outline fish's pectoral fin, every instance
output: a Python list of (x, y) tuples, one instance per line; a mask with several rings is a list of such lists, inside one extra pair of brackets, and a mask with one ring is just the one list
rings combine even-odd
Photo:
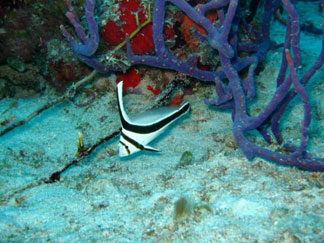
[(161, 150), (148, 146), (143, 146), (145, 147), (141, 150), (152, 152), (161, 152)]

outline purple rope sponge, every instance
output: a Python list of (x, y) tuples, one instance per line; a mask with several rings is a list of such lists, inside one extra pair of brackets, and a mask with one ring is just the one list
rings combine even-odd
[[(155, 55), (135, 55), (127, 36), (127, 56), (131, 65), (142, 64), (163, 69), (171, 69), (195, 78), (200, 81), (214, 82), (218, 98), (205, 100), (206, 104), (215, 106), (221, 109), (231, 109), (232, 111), (234, 137), (248, 160), (258, 156), (282, 165), (292, 166), (309, 171), (324, 171), (324, 159), (315, 157), (306, 151), (308, 138), (308, 132), (311, 121), (311, 107), (305, 86), (316, 72), (322, 67), (324, 60), (324, 26), (322, 32), (322, 48), (316, 61), (299, 81), (296, 70), (301, 65), (301, 58), (299, 41), (300, 37), (300, 23), (297, 11), (291, 0), (264, 0), (261, 34), (254, 31), (245, 18), (238, 0), (211, 0), (207, 3), (193, 7), (185, 0), (156, 0), (153, 11), (153, 39), (155, 47)], [(203, 70), (198, 67), (198, 54), (190, 55), (184, 62), (171, 53), (165, 44), (164, 33), (165, 14), (168, 2), (175, 5), (195, 22), (204, 28), (207, 34), (199, 37), (214, 49), (218, 51), (222, 69), (218, 71), (211, 71)], [(287, 29), (282, 56), (282, 63), (277, 79), (277, 87), (272, 98), (259, 115), (254, 117), (250, 116), (247, 111), (247, 100), (256, 96), (254, 74), (259, 63), (265, 60), (267, 52), (272, 45), (270, 38), (270, 26), (274, 13), (282, 4), (288, 13)], [(120, 71), (122, 69), (102, 64), (94, 53), (98, 51), (99, 36), (98, 25), (95, 20), (94, 15), (95, 0), (86, 0), (85, 14), (88, 25), (89, 38), (85, 33), (77, 16), (69, 0), (66, 0), (69, 10), (66, 15), (72, 24), (80, 41), (76, 41), (72, 35), (61, 25), (62, 33), (70, 43), (74, 53), (79, 59), (100, 72)], [(251, 142), (246, 136), (245, 132), (256, 129), (268, 143), (273, 143), (266, 125), (270, 124), (272, 132), (279, 144), (283, 143), (279, 127), (282, 115), (287, 106), (297, 94), (301, 97), (304, 109), (304, 115), (302, 123), (301, 142), (299, 146), (284, 144), (287, 154), (275, 152)], [(240, 24), (255, 37), (257, 37), (257, 41), (240, 41), (239, 30)], [(211, 23), (206, 16), (206, 13), (211, 10), (217, 11), (218, 19), (217, 23)], [(242, 80), (238, 72), (247, 68), (247, 77)], [(249, 54), (242, 57), (241, 52)], [(320, 1), (324, 7), (324, 0)], [(223, 81), (227, 78), (228, 82)]]

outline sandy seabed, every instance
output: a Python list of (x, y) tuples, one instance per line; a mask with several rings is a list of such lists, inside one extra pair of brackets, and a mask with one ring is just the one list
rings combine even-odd
[[(60, 181), (52, 184), (38, 183), (58, 171), (75, 158), (78, 132), (83, 132), (86, 144), (94, 144), (120, 127), (115, 92), (108, 93), (84, 109), (66, 102), (49, 109), (27, 124), (5, 135), (0, 138), (0, 242), (197, 242), (324, 242), (324, 173), (314, 173), (277, 165), (259, 158), (248, 161), (233, 139), (231, 114), (208, 107), (203, 103), (204, 98), (215, 96), (213, 86), (198, 85), (195, 93), (184, 98), (191, 103), (191, 112), (180, 120), (152, 145), (162, 150), (162, 154), (140, 153), (125, 159), (120, 159), (117, 152), (118, 137), (102, 145), (88, 158), (64, 172)], [(309, 150), (324, 158), (324, 118), (324, 72), (323, 67), (313, 78), (307, 88), (311, 98), (313, 113)], [(265, 106), (272, 96), (281, 62), (281, 48), (268, 52), (265, 68), (257, 77), (258, 97), (249, 103), (250, 113), (255, 115)], [(1, 120), (22, 119), (46, 103), (51, 97), (18, 100), (8, 99), (0, 101)], [(282, 128), (284, 139), (298, 144), (303, 113), (301, 101), (297, 97), (285, 115)], [(301, 74), (314, 62), (320, 50), (321, 38), (312, 34), (301, 33), (302, 65)], [(129, 93), (124, 99), (130, 113), (141, 111), (153, 98)], [(285, 28), (275, 21), (272, 25), (272, 38), (279, 42), (283, 40)], [(175, 218), (175, 205), (181, 197), (187, 203), (184, 215)], [(297, 3), (303, 19), (311, 19), (311, 11), (307, 13), (306, 3)], [(257, 133), (251, 133), (249, 138), (266, 147), (266, 144)], [(15, 101), (18, 106), (4, 113)]]

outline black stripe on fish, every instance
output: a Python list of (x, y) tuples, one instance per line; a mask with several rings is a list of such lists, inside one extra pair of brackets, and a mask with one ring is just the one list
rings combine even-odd
[[(123, 133), (121, 133), (121, 136), (128, 142), (137, 148), (141, 150), (143, 150), (153, 152), (160, 152), (159, 150), (151, 149), (146, 147), (129, 137)], [(121, 142), (124, 147), (125, 145), (125, 149), (126, 147), (127, 151), (129, 151), (128, 148), (125, 144)]]
[(125, 149), (128, 155), (130, 155), (130, 151), (127, 145), (120, 141), (120, 143)]

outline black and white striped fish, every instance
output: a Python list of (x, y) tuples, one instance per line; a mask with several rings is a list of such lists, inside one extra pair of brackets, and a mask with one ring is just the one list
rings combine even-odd
[(141, 113), (138, 117), (131, 120), (128, 116), (124, 108), (123, 101), (122, 90), (123, 92), (123, 80), (117, 84), (117, 94), (118, 104), (121, 122), (122, 125), (121, 134), (119, 145), (119, 156), (122, 157), (128, 156), (132, 154), (142, 150), (154, 152), (159, 152), (161, 151), (148, 145), (151, 141), (161, 134), (171, 124), (183, 115), (187, 113), (190, 109), (190, 104), (187, 102), (178, 109), (172, 107), (158, 108), (154, 110), (149, 112)]

